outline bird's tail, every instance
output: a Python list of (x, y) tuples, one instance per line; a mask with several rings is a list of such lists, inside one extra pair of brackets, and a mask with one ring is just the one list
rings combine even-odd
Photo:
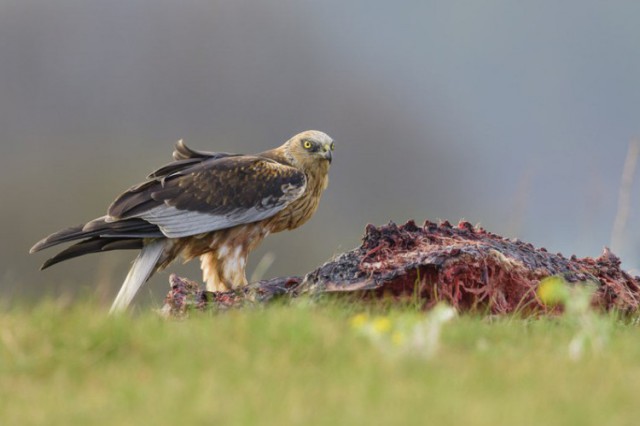
[(48, 260), (44, 263), (41, 269), (45, 269), (60, 262), (83, 255), (113, 250), (136, 249), (142, 249), (144, 245), (144, 239), (155, 238), (163, 238), (162, 234), (157, 226), (139, 219), (131, 219), (109, 222), (106, 217), (101, 217), (86, 224), (64, 229), (48, 236), (37, 243), (31, 248), (30, 254), (59, 244), (81, 240)]
[(111, 313), (124, 310), (129, 304), (139, 289), (155, 271), (168, 241), (157, 226), (136, 218), (116, 221), (112, 221), (106, 216), (94, 220), (86, 224), (65, 229), (57, 232), (43, 239), (31, 248), (32, 253), (63, 243), (72, 242), (76, 243), (46, 261), (42, 267), (44, 269), (63, 261), (88, 254), (113, 250), (138, 249), (140, 252), (129, 272), (111, 308)]
[(117, 296), (110, 309), (110, 314), (118, 313), (124, 311), (128, 306), (140, 288), (150, 277), (154, 272), (166, 246), (167, 240), (161, 239), (145, 244), (135, 260)]

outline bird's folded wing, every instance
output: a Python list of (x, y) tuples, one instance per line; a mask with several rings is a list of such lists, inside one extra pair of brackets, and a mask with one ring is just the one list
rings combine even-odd
[(131, 218), (140, 218), (159, 227), (166, 237), (176, 238), (200, 234), (265, 219), (274, 215), (303, 194), (306, 186), (305, 174), (290, 166), (266, 158), (255, 156), (234, 156), (207, 159), (196, 164), (183, 163), (170, 175), (159, 177), (132, 188), (119, 197), (109, 208), (109, 216), (113, 221)]

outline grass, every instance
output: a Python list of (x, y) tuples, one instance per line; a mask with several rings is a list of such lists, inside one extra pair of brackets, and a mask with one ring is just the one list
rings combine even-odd
[[(394, 356), (381, 350), (351, 326), (351, 317), (367, 308), (328, 301), (317, 304), (302, 303), (192, 317), (183, 321), (165, 321), (151, 312), (112, 319), (93, 303), (64, 304), (46, 301), (33, 308), (0, 309), (0, 425), (143, 424), (499, 424), (537, 425), (570, 424), (636, 424), (640, 414), (640, 341), (638, 325), (613, 318), (610, 341), (601, 353), (588, 353), (579, 362), (569, 360), (567, 346), (576, 331), (574, 323), (556, 319), (525, 320), (516, 318), (494, 319), (460, 316), (443, 326), (440, 352), (430, 359), (413, 356)], [(383, 314), (394, 323), (419, 316), (416, 312), (384, 308)]]

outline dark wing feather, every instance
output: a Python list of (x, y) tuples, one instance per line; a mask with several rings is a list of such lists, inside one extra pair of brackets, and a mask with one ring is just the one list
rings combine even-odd
[(180, 160), (174, 161), (156, 170), (147, 176), (147, 179), (153, 179), (165, 177), (169, 175), (194, 165), (204, 160), (200, 159), (184, 159)]
[(156, 170), (148, 175), (147, 179), (153, 179), (166, 177), (172, 174), (206, 160), (215, 159), (233, 156), (238, 156), (241, 154), (236, 154), (221, 152), (212, 152), (195, 150), (187, 146), (182, 139), (176, 143), (172, 156), (174, 161)]
[(131, 188), (114, 202), (109, 210), (109, 214), (114, 217), (121, 217), (125, 215), (134, 216), (138, 213), (142, 212), (154, 207), (157, 203), (148, 196), (148, 190), (156, 186), (159, 181), (163, 187), (167, 178), (171, 177), (175, 178), (185, 171), (190, 169), (205, 161), (209, 161), (222, 158), (233, 157), (237, 157), (241, 154), (232, 154), (228, 153), (199, 151), (190, 148), (181, 140), (177, 142), (173, 152), (174, 161), (156, 170), (147, 176), (148, 180)]
[(253, 222), (272, 216), (301, 195), (306, 187), (306, 177), (302, 172), (290, 166), (263, 157), (235, 155), (218, 158), (209, 158), (177, 170), (170, 175), (152, 180), (131, 189), (117, 199), (109, 209), (109, 215), (115, 220), (134, 218), (140, 218), (159, 227), (167, 237), (183, 237)]
[(222, 153), (202, 151), (195, 150), (190, 148), (186, 145), (182, 139), (176, 143), (173, 153), (173, 157), (175, 161), (190, 159), (198, 159), (219, 158), (220, 155), (224, 156), (227, 153)]

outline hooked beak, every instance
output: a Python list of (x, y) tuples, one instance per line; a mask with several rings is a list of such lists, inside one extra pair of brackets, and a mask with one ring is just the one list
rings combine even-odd
[(332, 152), (329, 150), (324, 153), (324, 157), (330, 164), (332, 161)]

